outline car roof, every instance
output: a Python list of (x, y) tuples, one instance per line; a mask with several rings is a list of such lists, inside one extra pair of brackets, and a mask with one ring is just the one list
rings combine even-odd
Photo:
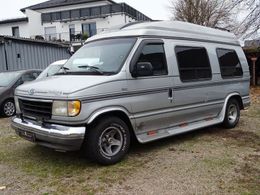
[(188, 40), (219, 43), (240, 46), (239, 42), (234, 34), (227, 31), (198, 25), (186, 22), (174, 21), (158, 21), (154, 22), (148, 22), (130, 23), (126, 25), (104, 31), (104, 32), (89, 38), (85, 43), (96, 40), (109, 38), (132, 37), (146, 37), (167, 38), (183, 40)]

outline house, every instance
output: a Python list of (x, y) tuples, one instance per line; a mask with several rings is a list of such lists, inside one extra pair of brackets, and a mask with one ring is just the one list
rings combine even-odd
[(249, 40), (245, 41), (245, 45), (243, 49), (247, 58), (250, 70), (251, 75), (251, 84), (254, 85), (260, 85), (260, 39), (256, 39), (252, 40)]
[(81, 45), (84, 40), (111, 27), (125, 24), (136, 21), (150, 21), (150, 18), (125, 3), (117, 3), (111, 0), (51, 0), (21, 9), (21, 11), (27, 16), (23, 18), (12, 19), (0, 21), (0, 35), (5, 35), (38, 39), (44, 39), (48, 41), (69, 41), (73, 47), (76, 48)]

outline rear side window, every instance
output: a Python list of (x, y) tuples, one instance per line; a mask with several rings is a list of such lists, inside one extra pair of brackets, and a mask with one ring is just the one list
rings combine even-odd
[(176, 46), (175, 49), (176, 56), (177, 58), (181, 81), (186, 82), (209, 80), (212, 78), (212, 73), (208, 55), (206, 49), (202, 47), (194, 47), (180, 46)]
[(243, 71), (239, 59), (235, 50), (223, 49), (217, 49), (217, 54), (219, 61), (222, 78), (229, 78), (236, 77), (240, 77), (243, 75)]
[(168, 73), (167, 69), (166, 56), (165, 58), (164, 44), (162, 43), (149, 43), (143, 47), (142, 51), (138, 60), (137, 63), (142, 62), (149, 62), (152, 64), (153, 68), (153, 74), (154, 76), (163, 75), (167, 75)]

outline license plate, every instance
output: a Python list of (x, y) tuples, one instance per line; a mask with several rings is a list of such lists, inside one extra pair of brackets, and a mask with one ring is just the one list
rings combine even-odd
[(20, 136), (25, 139), (32, 142), (35, 142), (35, 134), (27, 131), (19, 130), (18, 131), (19, 136)]

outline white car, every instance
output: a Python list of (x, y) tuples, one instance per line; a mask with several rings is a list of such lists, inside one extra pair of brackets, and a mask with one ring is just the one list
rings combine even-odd
[(37, 79), (38, 81), (38, 79), (42, 79), (47, 77), (52, 76), (59, 72), (59, 71), (67, 61), (67, 59), (63, 60), (60, 60), (55, 62), (51, 64), (41, 73)]

